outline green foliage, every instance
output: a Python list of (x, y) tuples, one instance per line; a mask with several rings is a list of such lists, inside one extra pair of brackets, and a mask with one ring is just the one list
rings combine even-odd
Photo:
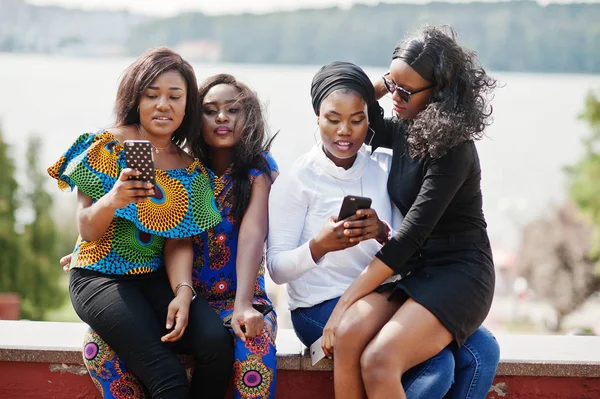
[(26, 186), (23, 205), (30, 210), (33, 215), (32, 221), (24, 227), (22, 232), (17, 230), (15, 212), (19, 207), (16, 198), (19, 187), (14, 176), (15, 169), (14, 162), (9, 155), (11, 149), (4, 141), (0, 130), (0, 168), (3, 172), (0, 176), (0, 290), (20, 293), (22, 300), (22, 317), (35, 320), (42, 320), (48, 310), (59, 307), (65, 299), (65, 291), (60, 285), (61, 269), (56, 262), (59, 256), (58, 247), (59, 235), (50, 213), (52, 208), (52, 197), (43, 189), (47, 178), (42, 172), (38, 163), (41, 141), (38, 137), (31, 138), (28, 143), (27, 154)]
[(26, 156), (27, 160), (27, 180), (29, 187), (26, 197), (29, 208), (33, 211), (34, 219), (25, 229), (25, 238), (29, 251), (29, 259), (32, 263), (26, 268), (28, 272), (27, 285), (33, 288), (24, 298), (23, 305), (23, 311), (31, 315), (32, 319), (43, 319), (47, 310), (59, 307), (64, 302), (64, 292), (59, 284), (62, 271), (61, 267), (57, 264), (59, 259), (58, 246), (59, 235), (51, 215), (52, 205), (52, 198), (44, 188), (45, 184), (48, 180), (47, 175), (43, 171), (38, 161), (42, 143), (40, 137), (34, 136), (29, 139)]
[(209, 17), (200, 13), (189, 13), (137, 26), (127, 42), (132, 55), (137, 55), (148, 48), (160, 45), (174, 47), (185, 40), (212, 40), (222, 45), (222, 61), (293, 64), (321, 64), (334, 60), (345, 60), (364, 65), (388, 65), (394, 45), (407, 33), (425, 24), (448, 24), (458, 31), (461, 41), (479, 53), (483, 65), (493, 70), (600, 73), (600, 4), (553, 4), (544, 6), (532, 1), (512, 1), (493, 3), (478, 3), (380, 4), (376, 6), (356, 5), (349, 9), (332, 8), (256, 15), (247, 14)]
[(23, 243), (20, 236), (16, 231), (16, 224), (15, 213), (19, 205), (17, 199), (18, 184), (14, 176), (15, 170), (14, 160), (9, 155), (11, 151), (10, 146), (5, 142), (1, 129), (0, 131), (0, 169), (3, 173), (0, 173), (0, 291), (7, 292), (15, 292), (22, 285), (23, 281), (22, 277), (19, 271), (24, 251)]
[[(600, 258), (600, 99), (591, 91), (587, 96), (585, 103), (585, 109), (581, 117), (590, 126), (590, 134), (584, 139), (584, 143), (586, 151), (582, 159), (575, 165), (568, 169), (570, 180), (570, 192), (571, 196), (581, 210), (590, 217), (595, 226), (594, 239), (594, 243), (591, 256), (593, 257)], [(597, 274), (600, 274), (600, 260), (596, 265)]]

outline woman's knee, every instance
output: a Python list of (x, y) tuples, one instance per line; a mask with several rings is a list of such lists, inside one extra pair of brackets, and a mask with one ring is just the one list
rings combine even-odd
[(448, 347), (433, 357), (409, 369), (403, 374), (402, 381), (407, 397), (416, 398), (442, 398), (448, 392), (454, 381), (455, 363), (452, 351)]
[(498, 343), (495, 337), (489, 330), (482, 326), (474, 333), (479, 337), (476, 346), (479, 348), (484, 348), (484, 350), (479, 349), (481, 360), (491, 365), (496, 365), (499, 363), (500, 355), (500, 348)]
[[(361, 375), (365, 384), (377, 384), (382, 383), (387, 380), (392, 376), (395, 378), (400, 378), (405, 370), (402, 357), (395, 356), (391, 356), (391, 352), (383, 346), (369, 344), (363, 352), (360, 358)], [(394, 351), (394, 355), (398, 355), (398, 351)]]
[(457, 365), (457, 369), (462, 369), (472, 367), (484, 366), (495, 369), (499, 362), (500, 354), (500, 349), (497, 340), (489, 330), (482, 326), (471, 335), (460, 349), (456, 351), (455, 356)]
[(335, 344), (336, 350), (353, 351), (362, 351), (366, 346), (370, 338), (370, 330), (361, 319), (358, 315), (355, 315), (350, 311), (343, 316), (335, 332)]
[[(374, 383), (390, 378), (401, 378), (406, 371), (415, 366), (421, 361), (415, 363), (415, 355), (411, 349), (416, 344), (408, 338), (404, 340), (397, 337), (391, 348), (392, 343), (383, 343), (371, 341), (362, 354), (360, 361), (363, 379), (369, 380)], [(440, 346), (437, 350), (432, 349), (433, 354), (442, 352), (445, 348)], [(440, 360), (450, 360), (453, 366), (453, 360), (441, 355)], [(451, 357), (451, 353), (448, 353), (448, 357)]]
[(234, 354), (234, 341), (233, 337), (228, 330), (221, 326), (218, 328), (207, 328), (200, 333), (190, 337), (195, 343), (194, 345), (196, 358), (207, 358), (207, 360), (223, 359), (224, 362), (232, 362)]

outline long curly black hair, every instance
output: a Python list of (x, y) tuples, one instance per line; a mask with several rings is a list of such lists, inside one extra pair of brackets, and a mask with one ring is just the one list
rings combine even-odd
[[(271, 171), (268, 163), (263, 154), (269, 150), (275, 135), (269, 139), (262, 107), (256, 93), (243, 83), (237, 80), (234, 76), (227, 74), (220, 74), (209, 77), (201, 84), (198, 92), (197, 111), (199, 116), (202, 111), (203, 101), (208, 92), (215, 86), (222, 84), (230, 85), (236, 88), (238, 92), (238, 100), (243, 110), (244, 118), (241, 138), (234, 148), (233, 162), (230, 171), (233, 182), (233, 198), (232, 211), (235, 224), (239, 225), (248, 207), (251, 188), (251, 183), (249, 173), (251, 169), (255, 168), (264, 172), (268, 179), (271, 179)], [(192, 154), (210, 167), (211, 163), (210, 152), (201, 132), (199, 133), (191, 143)]]
[(434, 158), (438, 158), (444, 155), (452, 148), (465, 141), (482, 139), (486, 126), (491, 124), (492, 107), (489, 103), (492, 92), (497, 85), (497, 81), (489, 76), (479, 63), (476, 53), (458, 44), (456, 31), (446, 26), (427, 26), (410, 35), (395, 48), (392, 59), (400, 58), (410, 64), (424, 52), (432, 58), (431, 71), (427, 71), (428, 76), (433, 76), (432, 84), (435, 84), (429, 105), (410, 121), (406, 121), (408, 148), (411, 157), (427, 154)]

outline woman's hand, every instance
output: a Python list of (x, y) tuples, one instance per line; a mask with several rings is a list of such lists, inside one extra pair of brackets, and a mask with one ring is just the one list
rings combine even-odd
[(323, 351), (328, 358), (332, 359), (334, 353), (335, 339), (335, 334), (336, 332), (344, 312), (344, 310), (340, 308), (336, 305), (325, 326), (323, 330), (323, 336), (321, 344)]
[(387, 242), (388, 226), (379, 219), (375, 209), (368, 209), (357, 210), (355, 219), (349, 218), (343, 221), (344, 234), (352, 245), (356, 245), (357, 243), (371, 239), (376, 239), (380, 242)]
[(244, 343), (248, 339), (252, 339), (257, 336), (261, 335), (264, 328), (264, 316), (258, 311), (252, 307), (252, 304), (247, 304), (243, 305), (236, 305), (232, 316), (231, 325), (235, 335), (241, 339)]
[(62, 257), (59, 262), (63, 267), (63, 271), (68, 272), (70, 269), (70, 265), (72, 258), (72, 253)]
[[(382, 78), (380, 77), (373, 81), (373, 85), (376, 99), (378, 100), (385, 96), (388, 92), (386, 88)], [(384, 76), (389, 79), (390, 72), (388, 71)]]
[(163, 342), (174, 342), (179, 340), (183, 335), (188, 324), (189, 310), (193, 295), (191, 290), (185, 287), (181, 287), (176, 296), (170, 303), (168, 307), (168, 311), (166, 323), (166, 330), (174, 329), (160, 339)]
[(360, 216), (354, 215), (340, 222), (334, 217), (329, 217), (317, 235), (309, 243), (309, 245), (313, 259), (316, 262), (328, 253), (345, 249), (353, 246), (359, 243), (360, 240), (351, 241), (350, 236), (345, 233), (344, 223), (357, 221)]
[(115, 184), (108, 194), (110, 206), (116, 209), (122, 208), (132, 203), (139, 203), (155, 195), (153, 184), (147, 181), (133, 180), (129, 178), (141, 175), (141, 172), (128, 168), (124, 168), (121, 172)]

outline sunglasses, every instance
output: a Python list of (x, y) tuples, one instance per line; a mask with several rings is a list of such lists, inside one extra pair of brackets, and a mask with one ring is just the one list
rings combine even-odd
[(388, 92), (393, 95), (395, 91), (397, 92), (401, 100), (406, 103), (409, 103), (411, 96), (418, 93), (435, 87), (435, 85), (431, 85), (421, 89), (410, 92), (399, 86), (398, 86), (393, 82), (386, 78), (386, 76), (381, 77)]

